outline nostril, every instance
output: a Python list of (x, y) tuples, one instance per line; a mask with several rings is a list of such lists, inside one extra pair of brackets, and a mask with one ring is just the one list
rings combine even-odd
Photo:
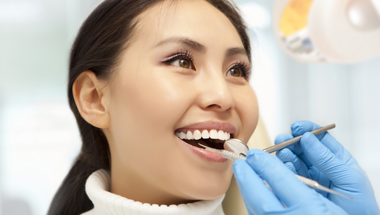
[(213, 104), (206, 107), (209, 109), (214, 109), (223, 111), (227, 111), (232, 108), (231, 107), (230, 105), (225, 105)]
[(212, 104), (208, 106), (208, 108), (212, 107), (216, 107), (220, 108), (221, 106), (216, 104)]

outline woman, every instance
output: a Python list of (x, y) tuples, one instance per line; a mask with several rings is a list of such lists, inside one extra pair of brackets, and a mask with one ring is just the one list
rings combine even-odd
[(223, 141), (232, 137), (247, 141), (255, 129), (258, 118), (258, 108), (255, 93), (248, 83), (251, 65), (250, 43), (241, 18), (233, 5), (228, 0), (138, 0), (104, 0), (85, 21), (76, 38), (71, 52), (68, 90), (70, 106), (77, 120), (83, 143), (81, 152), (54, 198), (48, 214), (107, 214), (223, 214), (221, 202), (230, 183), (232, 173), (231, 162), (214, 153), (207, 152), (198, 146), (199, 142), (217, 148), (223, 147)]

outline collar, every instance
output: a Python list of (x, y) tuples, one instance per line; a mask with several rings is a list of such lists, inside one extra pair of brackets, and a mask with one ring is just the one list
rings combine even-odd
[(213, 200), (204, 200), (192, 203), (166, 206), (166, 205), (149, 204), (131, 200), (121, 196), (109, 192), (110, 186), (110, 173), (102, 169), (96, 171), (90, 175), (86, 182), (85, 189), (88, 196), (94, 205), (94, 209), (84, 214), (122, 214), (145, 215), (157, 214), (168, 215), (182, 214), (191, 215), (224, 215), (224, 213), (221, 204), (224, 198), (224, 194), (223, 196)]

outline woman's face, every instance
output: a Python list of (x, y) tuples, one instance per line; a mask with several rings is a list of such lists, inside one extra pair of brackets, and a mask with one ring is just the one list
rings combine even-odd
[[(181, 132), (188, 138), (200, 138), (203, 134), (204, 140), (211, 132), (211, 137), (222, 139), (229, 135), (247, 142), (256, 127), (258, 116), (258, 108), (255, 94), (247, 80), (249, 62), (241, 40), (233, 25), (224, 14), (205, 1), (201, 0), (186, 1), (165, 1), (150, 8), (139, 16), (134, 36), (123, 54), (118, 68), (110, 85), (108, 104), (110, 119), (110, 127), (104, 130), (110, 145), (111, 153), (111, 192), (140, 202), (160, 204), (177, 204), (196, 200), (217, 198), (224, 194), (229, 186), (232, 174), (231, 162), (187, 143), (196, 141), (181, 140), (178, 136)], [(222, 141), (211, 141), (207, 139), (202, 142), (214, 142), (214, 147), (222, 146)]]

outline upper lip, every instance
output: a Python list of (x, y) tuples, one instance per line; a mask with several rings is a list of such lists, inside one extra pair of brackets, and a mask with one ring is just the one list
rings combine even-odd
[(231, 123), (225, 122), (207, 121), (203, 121), (205, 122), (199, 122), (188, 125), (180, 128), (176, 129), (176, 132), (187, 131), (191, 131), (198, 130), (202, 131), (203, 130), (210, 130), (214, 129), (217, 130), (221, 130), (228, 133), (233, 134), (235, 133), (236, 129)]

